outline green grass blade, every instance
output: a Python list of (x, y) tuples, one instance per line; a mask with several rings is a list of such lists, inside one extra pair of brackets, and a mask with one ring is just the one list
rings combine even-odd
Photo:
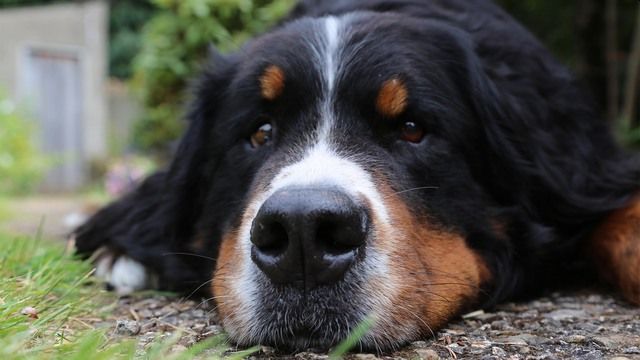
[(356, 346), (360, 341), (374, 325), (375, 321), (374, 317), (368, 316), (356, 326), (346, 339), (339, 343), (333, 351), (329, 355), (329, 359), (340, 359), (347, 353), (355, 346)]

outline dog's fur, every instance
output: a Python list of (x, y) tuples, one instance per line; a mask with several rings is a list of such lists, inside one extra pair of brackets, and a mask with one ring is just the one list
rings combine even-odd
[[(486, 0), (318, 0), (302, 2), (282, 25), (248, 43), (240, 52), (227, 56), (213, 54), (209, 68), (200, 78), (188, 117), (190, 124), (168, 169), (150, 176), (138, 189), (100, 211), (76, 232), (77, 250), (84, 255), (100, 250), (99, 270), (118, 291), (126, 292), (150, 285), (152, 276), (158, 288), (183, 291), (201, 290), (215, 299), (222, 323), (233, 340), (243, 345), (259, 343), (294, 349), (333, 346), (369, 315), (376, 323), (360, 343), (365, 348), (389, 349), (428, 334), (470, 306), (489, 306), (505, 299), (530, 295), (555, 284), (557, 279), (576, 270), (589, 274), (593, 268), (619, 288), (630, 302), (640, 302), (640, 161), (617, 147), (598, 111), (570, 73), (534, 37), (502, 10)], [(370, 218), (368, 237), (354, 264), (336, 284), (299, 287), (273, 283), (252, 261), (251, 226), (262, 204), (279, 190), (331, 185), (365, 206)], [(272, 125), (271, 139), (263, 144), (252, 136), (263, 123)], [(412, 122), (419, 128), (406, 136), (402, 128)]]

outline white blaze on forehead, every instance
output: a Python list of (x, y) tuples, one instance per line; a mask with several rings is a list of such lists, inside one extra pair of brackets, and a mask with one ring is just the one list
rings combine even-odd
[(340, 27), (340, 23), (338, 19), (334, 17), (329, 17), (325, 19), (325, 29), (326, 43), (324, 51), (325, 55), (324, 63), (325, 62), (324, 74), (327, 87), (329, 92), (333, 91), (337, 72), (337, 61), (336, 57), (339, 49), (339, 44), (340, 40), (339, 35)]
[(334, 121), (333, 106), (335, 85), (338, 77), (340, 65), (339, 59), (341, 50), (344, 24), (344, 18), (338, 18), (330, 16), (321, 20), (318, 36), (310, 45), (314, 55), (315, 67), (323, 85), (323, 93), (320, 99), (318, 106), (320, 114), (320, 121), (317, 132), (319, 138), (328, 138)]

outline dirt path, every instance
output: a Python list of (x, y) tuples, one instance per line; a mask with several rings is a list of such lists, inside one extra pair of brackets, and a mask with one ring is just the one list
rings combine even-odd
[[(535, 359), (591, 359), (640, 360), (640, 310), (611, 295), (595, 291), (567, 294), (556, 293), (530, 302), (502, 304), (492, 312), (480, 311), (468, 314), (462, 319), (455, 321), (431, 338), (415, 342), (395, 353), (378, 355), (368, 354), (352, 354), (347, 358), (360, 360), (380, 358), (391, 359)], [(119, 336), (132, 336), (138, 339), (141, 349), (158, 337), (169, 335), (181, 328), (184, 335), (175, 347), (182, 349), (210, 336), (220, 334), (222, 330), (217, 324), (211, 304), (206, 302), (188, 301), (162, 296), (136, 297), (121, 299), (115, 318), (107, 322)], [(280, 354), (272, 348), (264, 347), (252, 357), (258, 359), (326, 359), (328, 355), (306, 352), (295, 355)], [(220, 355), (219, 349), (215, 352), (211, 356)]]
[(51, 239), (64, 239), (71, 229), (80, 222), (85, 213), (89, 212), (96, 207), (92, 202), (81, 196), (48, 195), (42, 196), (10, 199), (3, 203), (4, 211), (8, 212), (6, 219), (0, 220), (0, 230), (22, 235), (33, 236), (37, 234), (40, 228), (44, 238)]

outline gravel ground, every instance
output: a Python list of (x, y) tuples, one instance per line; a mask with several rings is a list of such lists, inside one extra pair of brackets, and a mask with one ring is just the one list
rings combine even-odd
[[(490, 312), (480, 311), (472, 312), (451, 323), (432, 338), (415, 342), (397, 352), (388, 354), (350, 354), (348, 359), (524, 359), (627, 359), (640, 360), (640, 310), (611, 295), (593, 291), (576, 293), (556, 293), (528, 302), (503, 304)], [(223, 329), (217, 323), (211, 303), (184, 300), (163, 296), (121, 298), (113, 319), (103, 324), (114, 329), (114, 336), (137, 337), (141, 351), (156, 338), (170, 336), (180, 328), (183, 335), (175, 346), (175, 350), (183, 349), (204, 339), (221, 333)], [(264, 347), (251, 358), (258, 359), (326, 359), (327, 355), (308, 352), (293, 355), (279, 354), (273, 349)], [(222, 355), (219, 349), (209, 355)]]

